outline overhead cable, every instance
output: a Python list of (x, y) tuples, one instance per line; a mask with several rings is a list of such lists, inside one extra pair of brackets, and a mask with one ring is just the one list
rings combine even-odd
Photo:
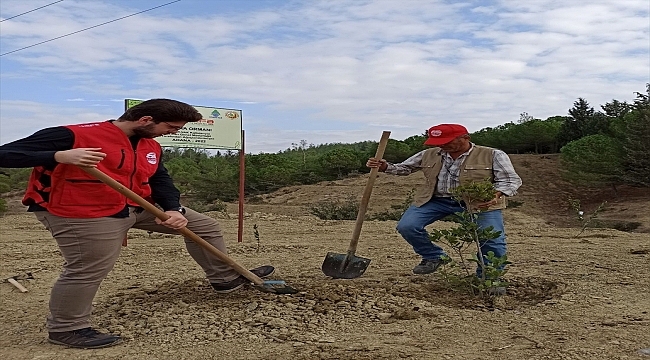
[(46, 7), (63, 1), (64, 0), (60, 0), (49, 4), (42, 6), (26, 12), (4, 19), (0, 20), (0, 22), (2, 22), (18, 17), (34, 11), (41, 9)]
[(158, 6), (145, 10), (135, 13), (122, 17), (106, 22), (96, 25), (80, 30), (60, 36), (28, 46), (0, 54), (0, 56), (4, 56), (13, 53), (26, 49), (42, 44), (56, 40), (62, 38), (75, 34), (91, 29), (120, 20), (133, 16), (165, 6), (182, 0), (176, 0), (171, 2)]

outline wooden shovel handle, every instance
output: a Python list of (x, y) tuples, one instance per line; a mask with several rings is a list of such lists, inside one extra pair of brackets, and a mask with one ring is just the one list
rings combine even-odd
[[(357, 217), (356, 222), (348, 252), (349, 255), (353, 255), (356, 251), (363, 223), (372, 191), (374, 183), (378, 173), (378, 168), (372, 168), (363, 194)], [(382, 159), (391, 131), (383, 131), (375, 156), (376, 159)]]
[[(163, 221), (168, 220), (170, 216), (149, 202), (95, 167), (80, 167), (80, 168), (133, 201), (152, 214)], [(183, 228), (176, 230), (190, 239), (231, 267), (256, 285), (262, 285), (264, 281), (244, 267), (240, 265), (228, 256), (184, 226)]]

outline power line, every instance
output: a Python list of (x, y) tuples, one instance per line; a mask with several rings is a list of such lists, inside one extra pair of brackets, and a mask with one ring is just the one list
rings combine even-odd
[(133, 16), (165, 6), (182, 0), (176, 0), (171, 2), (158, 6), (142, 11), (135, 13), (119, 18), (106, 22), (96, 25), (80, 30), (60, 36), (44, 41), (31, 45), (21, 48), (8, 52), (0, 54), (0, 56), (4, 56), (13, 53), (26, 49), (42, 44), (56, 40), (65, 37), (85, 31), (94, 28), (120, 20)]
[(6, 19), (0, 20), (0, 22), (2, 22), (18, 17), (34, 11), (41, 9), (46, 7), (63, 1), (64, 0), (60, 0), (40, 7), (34, 9), (17, 15), (10, 17)]

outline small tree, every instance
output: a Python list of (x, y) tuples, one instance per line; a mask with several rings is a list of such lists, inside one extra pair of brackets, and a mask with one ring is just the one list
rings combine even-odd
[(597, 220), (597, 218), (600, 213), (604, 208), (607, 203), (606, 201), (602, 202), (592, 213), (588, 215), (582, 210), (580, 200), (571, 198), (569, 198), (568, 201), (571, 207), (575, 213), (578, 221), (580, 222), (581, 228), (580, 232), (573, 237), (576, 238), (580, 236), (593, 221)]
[[(495, 231), (493, 227), (481, 228), (478, 223), (478, 215), (482, 210), (475, 208), (476, 204), (492, 200), (495, 195), (494, 185), (487, 181), (473, 182), (458, 187), (453, 191), (455, 199), (465, 202), (464, 212), (456, 213), (454, 220), (459, 226), (449, 230), (441, 230), (433, 229), (428, 237), (434, 242), (440, 243), (452, 249), (460, 261), (456, 261), (449, 257), (442, 259), (445, 263), (440, 271), (448, 284), (467, 289), (472, 294), (477, 294), (481, 296), (490, 295), (490, 289), (508, 286), (502, 278), (507, 272), (506, 265), (510, 264), (506, 255), (498, 257), (491, 251), (486, 254), (482, 253), (481, 246), (484, 242), (496, 239), (501, 235), (501, 231)], [(481, 268), (481, 279), (476, 279), (470, 272), (469, 263), (474, 263)], [(468, 257), (465, 252), (476, 247), (478, 256), (474, 254)]]
[(612, 186), (616, 192), (616, 185), (620, 183), (623, 170), (622, 164), (623, 152), (622, 144), (614, 138), (603, 135), (591, 135), (572, 142), (561, 148), (561, 164), (563, 171), (563, 176), (567, 179), (573, 182), (584, 185), (598, 185), (607, 184)]

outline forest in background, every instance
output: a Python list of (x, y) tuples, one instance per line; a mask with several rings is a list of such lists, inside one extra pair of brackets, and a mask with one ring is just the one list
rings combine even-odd
[[(494, 127), (487, 127), (471, 134), (473, 143), (500, 149), (510, 153), (530, 153), (537, 154), (560, 153), (564, 177), (581, 186), (611, 186), (616, 190), (616, 185), (650, 186), (650, 84), (646, 84), (645, 93), (637, 92), (633, 102), (613, 100), (595, 109), (586, 99), (578, 98), (565, 116), (555, 116), (544, 119), (537, 119), (523, 112), (519, 119)], [(275, 153), (245, 154), (245, 196), (260, 195), (286, 186), (308, 184), (337, 179), (368, 172), (364, 162), (376, 152), (377, 142), (367, 141), (349, 144), (337, 143), (315, 145), (301, 139), (286, 150)], [(216, 202), (228, 202), (237, 199), (239, 184), (239, 154), (234, 151), (212, 153), (194, 149), (165, 148), (163, 156), (166, 167), (183, 195), (208, 206)], [(390, 162), (400, 162), (426, 148), (423, 144), (427, 134), (418, 134), (403, 140), (390, 139), (383, 158)], [(14, 196), (24, 190), (31, 170), (0, 168), (0, 196)], [(0, 213), (6, 210), (6, 202), (0, 197)]]

